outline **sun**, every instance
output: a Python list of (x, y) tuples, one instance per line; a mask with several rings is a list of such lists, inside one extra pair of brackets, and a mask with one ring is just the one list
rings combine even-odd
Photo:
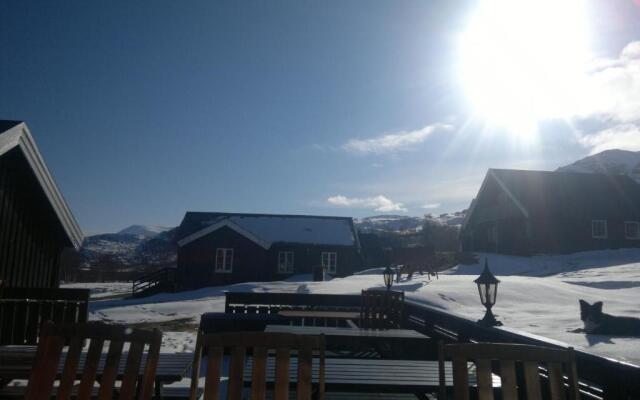
[(476, 113), (489, 122), (503, 127), (515, 134), (526, 136), (535, 132), (538, 122), (545, 119), (565, 117), (579, 103), (588, 59), (586, 20), (582, 0), (538, 0), (534, 1), (512, 0), (481, 0), (459, 40), (459, 63), (458, 74), (466, 93)]

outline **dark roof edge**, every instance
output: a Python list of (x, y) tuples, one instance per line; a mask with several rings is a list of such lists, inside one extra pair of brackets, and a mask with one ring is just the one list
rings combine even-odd
[(79, 226), (68, 206), (62, 194), (56, 185), (55, 181), (46, 165), (28, 128), (25, 122), (21, 122), (0, 133), (0, 156), (12, 149), (18, 147), (23, 153), (49, 201), (72, 245), (77, 249), (81, 246), (83, 239), (83, 235)]

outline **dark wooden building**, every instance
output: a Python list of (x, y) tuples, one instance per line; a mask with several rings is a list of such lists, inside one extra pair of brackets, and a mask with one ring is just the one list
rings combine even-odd
[(640, 247), (640, 185), (627, 176), (583, 173), (489, 169), (476, 197), (472, 203), (461, 230), (460, 238), (463, 250), (529, 255), (534, 254), (554, 254), (629, 247)]
[(16, 121), (0, 121), (0, 287), (21, 287), (58, 288), (63, 255), (70, 250), (75, 251), (81, 244), (83, 239), (82, 234), (67, 205), (56, 185), (25, 123)]
[(289, 215), (187, 212), (178, 230), (178, 266), (177, 277), (178, 283), (183, 289), (251, 281), (269, 281), (285, 279), (294, 274), (311, 274), (315, 267), (324, 267), (329, 274), (335, 276), (345, 276), (362, 269), (359, 239), (351, 218), (338, 217)]

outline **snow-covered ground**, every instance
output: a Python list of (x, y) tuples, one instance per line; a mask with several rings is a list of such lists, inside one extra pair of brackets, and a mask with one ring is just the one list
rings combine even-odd
[[(481, 271), (484, 258), (488, 259), (491, 269), (501, 280), (494, 312), (506, 327), (524, 331), (561, 341), (595, 353), (640, 365), (640, 338), (609, 337), (569, 332), (582, 327), (578, 300), (604, 301), (604, 311), (611, 314), (639, 317), (638, 304), (640, 297), (640, 250), (619, 250), (615, 251), (590, 252), (563, 256), (540, 256), (528, 258), (488, 254), (480, 254), (481, 263), (477, 265), (460, 266), (440, 275), (440, 280), (430, 280), (425, 276), (416, 275), (413, 279), (394, 285), (394, 289), (406, 291), (407, 298), (447, 310), (453, 313), (476, 320), (485, 313), (480, 304), (476, 287), (473, 281)], [(224, 291), (338, 293), (359, 293), (361, 289), (383, 286), (379, 273), (368, 273), (325, 282), (310, 282), (300, 279), (283, 282), (269, 282), (247, 283), (168, 294), (161, 294), (144, 299), (95, 301), (90, 305), (91, 319), (125, 323), (167, 323), (177, 320), (184, 326), (191, 327), (182, 332), (165, 332), (164, 350), (189, 351), (193, 349), (195, 328), (203, 312), (224, 311)]]
[(91, 299), (100, 299), (117, 296), (127, 296), (131, 294), (132, 290), (132, 282), (82, 282), (80, 283), (64, 283), (60, 286), (63, 288), (90, 289), (90, 295)]

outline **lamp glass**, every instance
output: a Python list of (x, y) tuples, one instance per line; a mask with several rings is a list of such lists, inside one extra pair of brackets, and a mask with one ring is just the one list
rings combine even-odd
[(494, 305), (496, 301), (497, 293), (497, 284), (493, 283), (479, 283), (478, 288), (481, 302), (484, 306), (488, 306), (490, 307)]

